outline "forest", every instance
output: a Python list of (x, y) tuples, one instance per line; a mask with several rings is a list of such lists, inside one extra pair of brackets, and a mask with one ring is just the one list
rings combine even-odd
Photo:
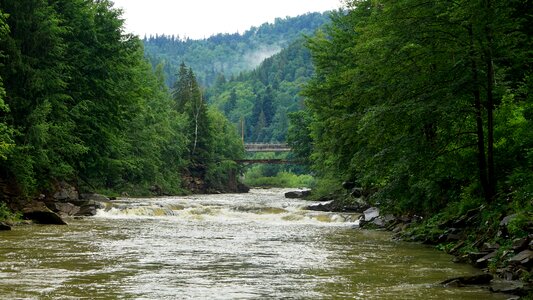
[[(484, 241), (502, 246), (497, 253), (498, 259), (507, 259), (505, 250), (512, 248), (513, 239), (527, 237), (533, 230), (533, 126), (532, 70), (533, 53), (531, 1), (386, 1), (380, 1), (349, 1), (347, 10), (332, 14), (332, 24), (307, 41), (315, 68), (315, 74), (303, 89), (305, 109), (292, 115), (288, 136), (296, 155), (310, 164), (313, 172), (320, 180), (316, 190), (327, 196), (334, 189), (339, 195), (344, 193), (340, 183), (348, 182), (360, 189), (368, 202), (396, 215), (417, 215), (424, 221), (421, 240), (442, 243), (442, 249), (453, 249), (457, 243), (438, 239), (447, 236), (450, 224), (457, 224), (464, 217), (462, 226), (470, 225), (471, 231), (465, 234), (463, 248), (469, 251), (480, 251)], [(500, 221), (509, 215), (509, 227), (503, 229)]]
[(133, 195), (150, 194), (149, 189), (155, 189), (164, 194), (180, 194), (193, 192), (224, 191), (234, 187), (238, 167), (233, 160), (243, 155), (242, 144), (236, 130), (218, 110), (208, 108), (203, 93), (191, 68), (181, 65), (172, 88), (167, 87), (162, 65), (153, 67), (145, 57), (142, 41), (136, 36), (125, 33), (120, 11), (114, 8), (111, 1), (60, 0), (56, 1), (37, 0), (3, 1), (0, 4), (0, 178), (1, 202), (33, 198), (53, 191), (58, 182), (65, 181), (77, 186), (82, 191), (97, 191), (115, 194), (124, 192)]
[[(317, 72), (304, 89), (307, 109), (299, 113), (306, 122), (294, 123), (293, 141), (305, 158), (310, 157), (315, 171), (320, 177), (357, 181), (360, 185), (376, 191), (373, 196), (377, 202), (425, 213), (440, 209), (455, 200), (466, 197), (489, 203), (504, 200), (524, 209), (531, 206), (533, 191), (533, 133), (531, 129), (533, 102), (531, 96), (532, 78), (532, 18), (527, 12), (527, 1), (495, 2), (491, 1), (447, 3), (412, 0), (399, 3), (392, 1), (352, 1), (347, 11), (334, 14), (331, 25), (308, 42)], [(299, 139), (310, 139), (312, 143), (297, 143)]]
[(288, 114), (301, 110), (303, 106), (303, 97), (300, 96), (300, 92), (304, 85), (311, 77), (314, 72), (310, 52), (305, 46), (304, 38), (300, 38), (278, 53), (266, 59), (256, 68), (250, 71), (241, 73), (240, 75), (228, 80), (221, 78), (207, 90), (207, 98), (210, 105), (216, 107), (226, 115), (228, 119), (242, 131), (246, 142), (285, 142), (289, 123)]
[(243, 33), (225, 34), (219, 34), (199, 40), (190, 39), (186, 37), (161, 35), (145, 36), (142, 41), (145, 47), (146, 56), (153, 65), (163, 63), (167, 83), (170, 87), (174, 81), (179, 65), (183, 62), (193, 68), (201, 85), (208, 87), (214, 84), (221, 75), (228, 79), (241, 73), (249, 71), (255, 68), (265, 59), (281, 51), (303, 35), (311, 35), (320, 27), (329, 21), (328, 13), (310, 13), (295, 17), (277, 18), (273, 23), (265, 23), (257, 27), (253, 27)]
[[(240, 34), (221, 34), (197, 41), (185, 37), (151, 35), (142, 39), (125, 31), (121, 12), (113, 7), (112, 0), (0, 0), (0, 221), (10, 217), (9, 208), (20, 208), (21, 203), (50, 196), (61, 182), (67, 182), (81, 191), (105, 193), (108, 195), (150, 196), (238, 191), (242, 187), (237, 179), (244, 169), (234, 161), (244, 157), (243, 142), (289, 142), (293, 158), (305, 166), (252, 168), (250, 173), (275, 176), (280, 171), (308, 173), (303, 180), (313, 188), (312, 199), (333, 200), (352, 206), (354, 201), (362, 201), (394, 216), (407, 216), (415, 224), (406, 235), (410, 239), (438, 244), (439, 248), (464, 254), (479, 253), (488, 243), (495, 258), (486, 268), (500, 271), (508, 266), (500, 263), (524, 248), (531, 259), (531, 232), (533, 232), (533, 17), (531, 0), (492, 1), (344, 0), (345, 8), (332, 13), (310, 13), (296, 18), (278, 19)], [(531, 260), (521, 265), (530, 269), (514, 269), (509, 276), (531, 282)], [(285, 181), (295, 180), (289, 172), (280, 172)]]

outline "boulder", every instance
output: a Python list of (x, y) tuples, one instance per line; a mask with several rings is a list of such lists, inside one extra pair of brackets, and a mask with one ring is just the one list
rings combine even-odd
[(495, 257), (498, 253), (498, 251), (494, 251), (476, 260), (474, 265), (478, 268), (483, 268), (487, 267), (488, 264), (491, 259)]
[(479, 274), (481, 275), (466, 276), (462, 276), (449, 279), (442, 282), (440, 284), (447, 285), (452, 283), (460, 285), (458, 286), (473, 285), (488, 285), (491, 281), (493, 279), (493, 275), (489, 274)]
[(499, 225), (502, 227), (507, 227), (510, 222), (511, 221), (517, 217), (517, 214), (512, 214), (507, 216), (502, 219)]
[(84, 200), (91, 200), (95, 201), (104, 202), (110, 201), (110, 197), (109, 199), (107, 196), (95, 193), (85, 193), (80, 195), (80, 198)]
[(0, 231), (7, 231), (11, 230), (11, 226), (8, 225), (2, 222), (0, 222)]
[(285, 198), (295, 199), (298, 198), (303, 198), (308, 196), (312, 193), (311, 192), (310, 190), (302, 190), (300, 191), (290, 191), (285, 193)]
[(101, 203), (93, 200), (89, 200), (80, 204), (80, 208), (79, 211), (74, 215), (77, 216), (92, 216), (96, 215), (97, 211), (97, 209), (102, 209), (106, 207)]
[(476, 261), (484, 257), (489, 254), (491, 253), (487, 251), (481, 252), (471, 251), (473, 252), (469, 252), (465, 255), (467, 255), (469, 261), (473, 264), (475, 264)]
[(370, 221), (374, 218), (378, 217), (380, 213), (379, 208), (375, 207), (370, 207), (372, 208), (369, 208), (363, 212), (364, 216), (364, 220), (366, 221)]
[(54, 192), (53, 196), (52, 196), (54, 200), (63, 202), (67, 202), (74, 201), (79, 199), (79, 195), (77, 189), (73, 186), (63, 181), (62, 181), (57, 184), (57, 185)]
[(96, 215), (97, 211), (96, 207), (92, 206), (82, 206), (84, 207), (80, 207), (79, 211), (74, 215), (76, 216), (92, 216)]
[(80, 209), (81, 208), (71, 203), (55, 202), (56, 203), (49, 204), (52, 210), (55, 212), (59, 213), (60, 215), (71, 216), (76, 215), (79, 211)]
[(490, 290), (490, 291), (500, 293), (506, 293), (523, 296), (527, 295), (531, 290), (531, 286), (527, 286), (524, 282), (519, 281), (499, 280), (495, 280), (491, 283)]
[(531, 264), (533, 261), (533, 251), (528, 249), (524, 250), (512, 257), (509, 261), (509, 263), (513, 264), (517, 264), (526, 265)]
[(33, 202), (31, 206), (23, 208), (22, 212), (24, 218), (32, 220), (40, 224), (66, 225), (67, 223), (57, 214), (52, 211), (42, 202)]

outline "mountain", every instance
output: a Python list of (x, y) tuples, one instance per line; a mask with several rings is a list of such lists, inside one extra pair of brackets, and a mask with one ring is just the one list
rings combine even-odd
[[(286, 140), (288, 124), (288, 114), (300, 110), (302, 106), (302, 98), (298, 95), (302, 87), (314, 73), (310, 52), (305, 46), (305, 39), (299, 38), (279, 53), (265, 60), (254, 70), (242, 73), (238, 76), (227, 81), (219, 80), (210, 88), (206, 92), (209, 104), (217, 108), (225, 114), (232, 123), (236, 124), (240, 132), (244, 132), (244, 139), (248, 142), (282, 142)], [(244, 131), (241, 130), (244, 124)]]
[(328, 13), (310, 13), (296, 17), (277, 18), (274, 23), (265, 23), (258, 27), (253, 27), (242, 34), (219, 34), (206, 39), (196, 40), (174, 36), (160, 35), (145, 37), (143, 41), (145, 50), (145, 55), (154, 67), (162, 62), (167, 84), (171, 87), (176, 79), (176, 74), (182, 62), (191, 67), (194, 71), (200, 84), (204, 86), (212, 86), (217, 80), (223, 80), (255, 68), (265, 59), (279, 52), (304, 35), (312, 35), (320, 27), (329, 21)]

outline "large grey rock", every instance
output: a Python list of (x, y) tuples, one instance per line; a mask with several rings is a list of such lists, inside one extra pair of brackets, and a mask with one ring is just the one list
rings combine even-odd
[(22, 211), (24, 218), (32, 220), (40, 224), (66, 225), (67, 223), (57, 214), (52, 211), (42, 202), (33, 202), (31, 206), (25, 207)]
[(107, 196), (95, 193), (84, 193), (80, 195), (80, 198), (84, 200), (91, 200), (95, 201), (104, 202), (110, 201), (110, 197), (109, 199)]
[(498, 251), (494, 251), (480, 258), (475, 261), (475, 266), (479, 268), (484, 268), (488, 265), (489, 261), (495, 257), (498, 253)]
[(503, 227), (507, 227), (507, 226), (510, 222), (511, 221), (517, 217), (517, 214), (512, 214), (507, 216), (502, 219), (499, 225)]
[(533, 261), (533, 251), (532, 251), (528, 249), (526, 250), (524, 250), (512, 257), (509, 261), (512, 264), (518, 264), (527, 265), (532, 263)]
[(57, 202), (48, 205), (52, 208), (52, 210), (64, 216), (71, 216), (75, 215), (80, 211), (80, 207), (75, 205), (71, 203)]
[(523, 296), (527, 295), (530, 290), (531, 292), (531, 286), (526, 285), (525, 283), (520, 281), (499, 280), (495, 280), (491, 282), (490, 290), (493, 292), (502, 293), (506, 293)]
[(92, 216), (96, 215), (97, 211), (97, 209), (102, 209), (106, 206), (99, 202), (93, 200), (89, 200), (82, 203), (80, 203), (80, 210), (74, 215), (79, 216)]
[(369, 208), (363, 212), (364, 216), (364, 220), (366, 221), (370, 221), (375, 218), (379, 216), (380, 214), (379, 208), (375, 207), (370, 207), (372, 208)]
[(308, 196), (312, 193), (311, 192), (310, 190), (303, 190), (299, 191), (290, 191), (285, 193), (285, 198), (289, 198), (293, 199), (298, 198), (303, 198)]
[(57, 184), (55, 193), (53, 195), (53, 199), (57, 201), (67, 202), (74, 201), (79, 199), (79, 195), (77, 189), (73, 186), (63, 181), (62, 181)]

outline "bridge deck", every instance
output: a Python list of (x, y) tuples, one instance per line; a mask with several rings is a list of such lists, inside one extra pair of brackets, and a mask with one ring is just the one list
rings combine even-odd
[(300, 164), (300, 162), (296, 161), (292, 161), (284, 159), (244, 159), (242, 160), (236, 160), (237, 163), (244, 164)]
[(246, 152), (290, 152), (291, 150), (290, 146), (286, 144), (280, 143), (275, 144), (259, 143), (245, 143), (244, 146)]

